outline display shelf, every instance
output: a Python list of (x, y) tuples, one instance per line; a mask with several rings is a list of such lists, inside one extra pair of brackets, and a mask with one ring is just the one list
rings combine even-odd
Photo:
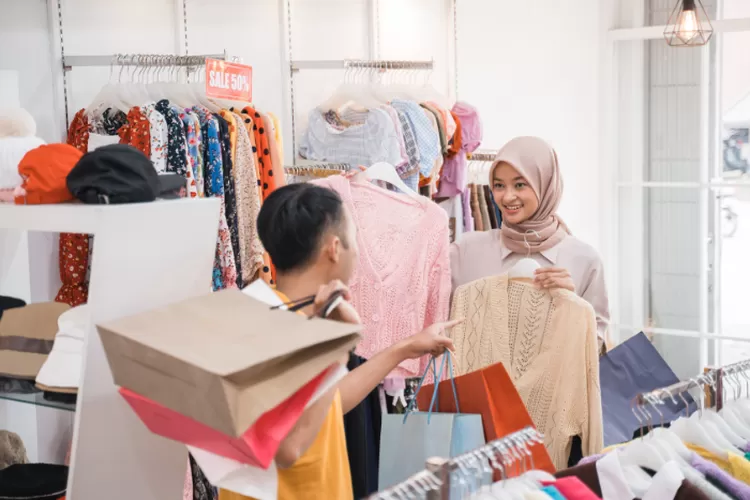
[(14, 393), (6, 393), (0, 392), (0, 400), (3, 400), (20, 403), (66, 411), (74, 412), (76, 409), (76, 404), (72, 404), (54, 401), (52, 401), (45, 399), (42, 392), (24, 394)]
[(72, 203), (41, 205), (28, 205), (0, 204), (0, 229), (9, 229), (50, 232), (64, 232), (93, 234), (99, 231), (103, 222), (113, 215), (135, 218), (157, 215), (159, 211), (169, 212), (173, 210), (179, 210), (180, 205), (200, 203), (210, 203), (209, 199), (194, 200), (188, 199), (157, 201), (153, 202), (122, 205), (86, 205), (78, 203)]

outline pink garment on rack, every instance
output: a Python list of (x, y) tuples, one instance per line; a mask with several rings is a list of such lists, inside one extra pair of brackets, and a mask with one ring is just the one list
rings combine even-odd
[[(431, 200), (385, 190), (369, 183), (351, 182), (342, 176), (334, 176), (315, 180), (314, 184), (332, 189), (339, 193), (355, 222), (359, 249), (359, 261), (350, 284), (352, 300), (364, 323), (363, 339), (356, 348), (356, 354), (367, 358), (437, 322), (445, 321), (448, 317), (450, 292), (449, 231), (447, 214)], [(428, 356), (421, 359), (404, 361), (389, 376), (409, 377), (421, 375), (428, 362)]]

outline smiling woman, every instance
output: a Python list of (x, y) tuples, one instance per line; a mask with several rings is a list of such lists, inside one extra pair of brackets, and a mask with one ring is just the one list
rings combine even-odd
[(454, 243), (451, 249), (452, 285), (454, 290), (461, 285), (489, 276), (505, 274), (524, 256), (536, 260), (542, 267), (536, 271), (535, 283), (539, 288), (550, 289), (562, 288), (572, 291), (589, 302), (596, 312), (599, 338), (604, 341), (609, 317), (609, 307), (601, 258), (594, 248), (573, 236), (565, 224), (556, 213), (563, 193), (563, 184), (556, 152), (546, 141), (535, 137), (520, 137), (512, 140), (500, 150), (490, 170), (490, 181), (495, 201), (502, 212), (503, 224), (501, 229), (485, 232), (466, 233), (459, 243)]

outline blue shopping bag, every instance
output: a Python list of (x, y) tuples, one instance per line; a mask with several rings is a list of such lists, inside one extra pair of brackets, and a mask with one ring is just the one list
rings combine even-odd
[[(452, 364), (447, 350), (441, 361), (439, 372), (436, 374), (436, 361), (433, 357), (425, 370), (405, 415), (393, 414), (383, 415), (381, 431), (379, 471), (379, 489), (388, 488), (425, 469), (426, 460), (431, 457), (452, 458), (480, 447), (486, 444), (481, 414), (461, 414), (453, 377)], [(457, 413), (441, 413), (433, 412), (433, 408), (437, 408), (438, 391), (434, 391), (428, 412), (416, 412), (416, 397), (428, 372), (431, 368), (436, 380), (440, 380), (446, 364), (449, 368), (450, 378), (456, 403)]]

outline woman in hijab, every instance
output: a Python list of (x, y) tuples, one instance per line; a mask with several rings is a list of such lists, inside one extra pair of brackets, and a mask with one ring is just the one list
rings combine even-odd
[(497, 230), (465, 233), (460, 241), (451, 246), (452, 290), (462, 285), (485, 277), (507, 273), (521, 259), (527, 257), (535, 260), (542, 267), (536, 271), (534, 282), (542, 289), (562, 288), (574, 292), (592, 305), (596, 313), (599, 338), (604, 340), (609, 317), (608, 301), (601, 258), (594, 248), (573, 236), (556, 212), (561, 200), (563, 188), (556, 152), (548, 143), (537, 137), (519, 137), (512, 140), (500, 150), (490, 170), (490, 183), (494, 199), (502, 214), (502, 228)]

